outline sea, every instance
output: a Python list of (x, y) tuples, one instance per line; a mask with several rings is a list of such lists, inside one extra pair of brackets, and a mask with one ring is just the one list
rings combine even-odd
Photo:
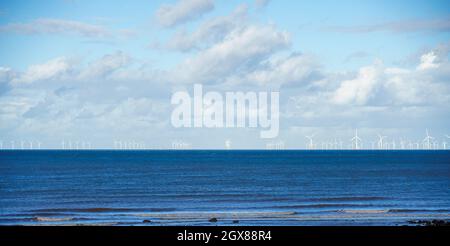
[(127, 150), (0, 150), (0, 225), (102, 225), (133, 226), (210, 225), (305, 226), (411, 225), (417, 220), (450, 219), (450, 150), (444, 150), (398, 150), (338, 150), (169, 150)]

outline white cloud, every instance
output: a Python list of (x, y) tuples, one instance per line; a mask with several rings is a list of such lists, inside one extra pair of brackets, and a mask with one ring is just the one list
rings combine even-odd
[(355, 104), (360, 105), (364, 104), (369, 100), (373, 93), (379, 81), (379, 74), (380, 72), (379, 65), (375, 65), (361, 68), (356, 78), (349, 80), (343, 81), (338, 89), (334, 93), (332, 100), (334, 103), (341, 104)]
[(206, 21), (199, 26), (197, 30), (190, 34), (183, 31), (178, 32), (169, 40), (167, 45), (169, 49), (184, 51), (189, 51), (193, 49), (199, 49), (207, 47), (221, 40), (233, 30), (237, 28), (246, 24), (246, 20), (248, 7), (244, 4), (237, 7), (230, 15), (217, 17), (211, 19)]
[(261, 62), (273, 53), (282, 49), (287, 48), (290, 44), (290, 37), (287, 32), (279, 31), (272, 26), (252, 26), (234, 30), (220, 42), (205, 50), (200, 52), (195, 56), (188, 59), (183, 63), (180, 69), (182, 72), (180, 77), (176, 75), (175, 79), (187, 82), (206, 82), (213, 83), (224, 79), (224, 76), (229, 76)]
[(68, 59), (64, 57), (59, 57), (42, 64), (33, 65), (28, 68), (25, 72), (18, 77), (12, 80), (12, 83), (17, 85), (22, 84), (29, 84), (37, 81), (48, 80), (53, 80), (57, 78), (60, 78), (68, 73), (72, 70), (73, 66), (72, 62)]
[(82, 79), (93, 79), (104, 78), (117, 70), (126, 66), (130, 64), (131, 60), (132, 60), (130, 56), (120, 51), (118, 51), (112, 54), (108, 54), (97, 60), (91, 63), (86, 69), (81, 72), (80, 77)]
[(211, 0), (179, 0), (174, 4), (165, 4), (160, 7), (156, 13), (156, 17), (159, 24), (165, 27), (172, 27), (191, 20), (198, 18), (202, 15), (214, 9), (214, 2)]
[(111, 36), (111, 34), (106, 28), (102, 26), (89, 24), (77, 21), (58, 19), (49, 19), (43, 18), (34, 20), (28, 23), (12, 23), (0, 26), (0, 32), (13, 32), (25, 34), (73, 34), (91, 38), (101, 38)]
[(320, 67), (313, 56), (298, 54), (293, 54), (285, 58), (277, 59), (270, 59), (267, 64), (262, 64), (255, 70), (250, 72), (239, 78), (230, 78), (229, 82), (235, 84), (249, 83), (264, 87), (269, 85), (273, 85), (278, 88), (284, 85), (311, 86), (313, 81), (321, 79), (321, 74)]
[(419, 70), (424, 70), (431, 69), (439, 67), (439, 65), (437, 62), (437, 55), (433, 52), (435, 51), (429, 51), (431, 52), (422, 55), (420, 59), (420, 63), (417, 68)]
[(12, 79), (14, 73), (13, 72), (11, 68), (7, 67), (0, 67), (0, 83), (3, 82), (5, 82), (11, 80), (11, 77)]
[(0, 95), (3, 89), (2, 87), (8, 85), (11, 80), (15, 77), (15, 73), (14, 72), (11, 68), (7, 67), (1, 67), (0, 65)]
[[(8, 68), (0, 68), (0, 81), (4, 78), (8, 80), (13, 86), (17, 86), (30, 84), (41, 81), (42, 82), (59, 81), (61, 86), (63, 82), (72, 81), (82, 81), (103, 80), (108, 78), (119, 72), (131, 63), (132, 59), (130, 56), (121, 51), (117, 51), (114, 53), (108, 54), (90, 63), (83, 67), (81, 63), (70, 58), (64, 57), (55, 58), (43, 63), (29, 66), (25, 72), (21, 73), (14, 73)], [(122, 74), (118, 74), (118, 77), (126, 80), (127, 78)]]
[(355, 78), (342, 81), (338, 87), (331, 95), (331, 102), (335, 104), (344, 105), (353, 105), (368, 106), (372, 105), (395, 106), (415, 106), (438, 105), (448, 104), (450, 101), (450, 85), (448, 84), (449, 72), (449, 63), (445, 58), (448, 53), (442, 52), (440, 57), (435, 49), (423, 54), (415, 69), (410, 69), (395, 67), (386, 67), (379, 63), (369, 66), (361, 68)]

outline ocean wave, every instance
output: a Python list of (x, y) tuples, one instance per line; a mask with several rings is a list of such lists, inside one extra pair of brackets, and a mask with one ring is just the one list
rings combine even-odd
[(58, 208), (42, 209), (32, 210), (29, 212), (38, 213), (65, 213), (69, 212), (75, 213), (73, 212), (80, 213), (92, 213), (113, 212), (136, 212), (140, 211), (159, 212), (165, 212), (174, 211), (177, 209), (173, 208), (104, 208), (98, 207), (100, 208)]
[(339, 210), (337, 211), (343, 213), (360, 214), (378, 214), (387, 213), (390, 211), (387, 209), (370, 209), (358, 210), (354, 209), (352, 210)]
[(330, 201), (369, 201), (384, 200), (388, 199), (387, 197), (369, 196), (345, 196), (343, 197), (332, 197), (316, 198), (306, 199), (309, 201), (315, 201), (319, 202)]
[(36, 217), (32, 218), (33, 221), (50, 222), (56, 222), (67, 221), (71, 221), (75, 219), (74, 217), (64, 217), (60, 218), (44, 217)]
[(44, 213), (66, 212), (118, 212), (135, 211), (134, 209), (126, 208), (52, 208), (48, 209), (41, 209), (31, 210), (31, 212)]
[(368, 204), (350, 204), (326, 203), (323, 203), (319, 204), (309, 204), (289, 205), (282, 205), (265, 207), (263, 208), (280, 209), (295, 209), (314, 208), (319, 208), (338, 207), (371, 207), (374, 205)]
[(164, 219), (196, 219), (213, 218), (211, 217), (218, 218), (280, 218), (293, 216), (298, 213), (292, 211), (282, 212), (267, 212), (235, 211), (231, 211), (229, 212), (186, 212), (164, 213), (160, 214), (156, 213), (152, 213), (134, 214), (134, 216), (141, 217), (150, 217)]

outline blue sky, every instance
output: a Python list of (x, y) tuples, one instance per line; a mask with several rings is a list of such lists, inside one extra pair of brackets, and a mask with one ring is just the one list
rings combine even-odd
[[(253, 17), (266, 23), (273, 22), (281, 28), (289, 31), (293, 36), (293, 49), (317, 54), (322, 58), (324, 63), (333, 69), (346, 68), (352, 64), (343, 64), (345, 57), (353, 53), (362, 52), (381, 58), (386, 62), (396, 62), (420, 49), (433, 47), (436, 43), (445, 42), (449, 39), (449, 33), (433, 33), (417, 32), (396, 34), (388, 31), (382, 31), (371, 33), (350, 33), (343, 35), (339, 32), (327, 31), (328, 28), (340, 26), (347, 27), (366, 26), (398, 21), (449, 19), (449, 1), (399, 1), (271, 1), (269, 7), (261, 11), (253, 11)], [(24, 69), (31, 64), (44, 61), (56, 56), (81, 53), (98, 54), (114, 51), (118, 47), (134, 55), (142, 56), (142, 59), (149, 59), (159, 53), (147, 48), (150, 43), (164, 38), (172, 30), (162, 30), (155, 25), (152, 15), (164, 1), (134, 1), (130, 4), (125, 1), (71, 1), (55, 0), (39, 2), (19, 1), (2, 1), (0, 21), (1, 24), (29, 22), (38, 18), (64, 19), (103, 25), (114, 30), (129, 29), (141, 34), (136, 38), (118, 41), (114, 44), (107, 44), (108, 40), (94, 40), (55, 35), (39, 35), (27, 36), (14, 34), (2, 35), (1, 44), (2, 64)], [(202, 17), (225, 15), (243, 1), (217, 1), (214, 10)], [(189, 24), (194, 27), (201, 19)], [(34, 46), (39, 46), (42, 52), (37, 52)], [(247, 1), (248, 6), (252, 6), (252, 1)], [(169, 65), (177, 61), (167, 61)], [(17, 44), (22, 47), (17, 50)]]
[[(331, 137), (346, 139), (358, 127), (369, 143), (380, 131), (395, 140), (401, 137), (417, 140), (424, 135), (425, 128), (430, 128), (438, 141), (445, 141), (444, 134), (450, 134), (448, 113), (449, 91), (450, 3), (446, 1), (266, 1), (230, 1), (196, 0), (174, 1), (99, 1), (56, 0), (52, 1), (0, 1), (0, 108), (0, 141), (7, 143), (14, 141), (33, 140), (45, 142), (48, 147), (58, 147), (63, 139), (90, 141), (98, 148), (108, 148), (115, 139), (126, 141), (144, 141), (153, 147), (167, 147), (174, 139), (188, 142), (199, 148), (222, 148), (226, 138), (242, 143), (235, 148), (261, 148), (266, 144), (256, 137), (258, 131), (244, 130), (173, 130), (168, 122), (170, 115), (170, 93), (180, 88), (191, 88), (193, 83), (203, 83), (212, 89), (257, 90), (278, 89), (281, 95), (282, 129), (278, 140), (293, 148), (305, 147), (304, 135), (313, 132), (324, 142)], [(217, 48), (234, 40), (241, 47), (216, 54)], [(244, 52), (250, 47), (260, 47), (259, 54)], [(245, 37), (252, 41), (251, 46), (246, 46), (239, 37)], [(127, 118), (128, 122), (118, 122), (120, 118)], [(215, 141), (207, 137), (214, 133)], [(228, 68), (220, 72), (217, 67)], [(216, 65), (205, 70), (208, 64)], [(228, 54), (224, 58), (217, 54)]]

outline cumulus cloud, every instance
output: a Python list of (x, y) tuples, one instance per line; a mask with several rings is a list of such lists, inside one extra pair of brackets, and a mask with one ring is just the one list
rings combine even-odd
[(355, 77), (341, 82), (336, 90), (332, 92), (330, 101), (335, 104), (342, 105), (377, 106), (419, 106), (448, 104), (450, 99), (450, 85), (448, 84), (449, 72), (448, 51), (447, 53), (434, 49), (423, 54), (417, 62), (417, 66), (412, 69), (393, 67), (386, 67), (382, 63), (378, 62), (372, 65), (361, 68)]
[(100, 78), (104, 78), (119, 69), (129, 65), (132, 60), (130, 56), (121, 51), (117, 51), (114, 53), (105, 55), (101, 58), (93, 62), (80, 74), (80, 78), (83, 79), (96, 78), (96, 79)]
[(22, 84), (29, 84), (37, 81), (48, 80), (54, 80), (63, 76), (72, 71), (73, 65), (72, 61), (70, 59), (63, 57), (59, 57), (42, 64), (38, 64), (30, 66), (26, 71), (16, 78), (12, 79), (12, 83), (17, 85)]
[(439, 64), (437, 62), (437, 55), (433, 52), (435, 51), (430, 51), (429, 53), (423, 54), (420, 58), (420, 63), (417, 68), (419, 70), (426, 70), (435, 68), (439, 67)]
[(202, 23), (193, 33), (186, 33), (186, 31), (178, 31), (168, 42), (167, 48), (182, 51), (190, 51), (194, 49), (200, 49), (205, 48), (221, 40), (233, 30), (246, 24), (246, 20), (248, 8), (246, 4), (242, 4), (237, 7), (230, 15), (215, 17)]
[[(121, 69), (131, 64), (133, 58), (121, 51), (117, 51), (111, 54), (107, 54), (100, 58), (91, 62), (86, 66), (82, 66), (82, 63), (72, 58), (66, 57), (58, 57), (45, 62), (44, 63), (31, 65), (23, 72), (14, 72), (9, 68), (0, 67), (0, 82), (7, 82), (14, 86), (24, 86), (39, 82), (45, 82), (58, 81), (62, 83), (66, 81), (81, 81), (104, 80), (112, 76)], [(123, 74), (118, 74), (118, 77), (127, 80), (123, 76)]]
[(11, 68), (7, 67), (0, 67), (0, 95), (4, 93), (9, 89), (10, 85), (10, 81), (14, 78), (15, 74), (13, 70)]
[(308, 87), (314, 85), (313, 82), (322, 79), (324, 75), (322, 73), (320, 65), (313, 56), (298, 53), (294, 53), (286, 57), (269, 59), (269, 61), (261, 63), (255, 70), (250, 71), (243, 76), (239, 77), (231, 77), (228, 82), (236, 85), (249, 83), (255, 85), (263, 87), (269, 86), (279, 88), (282, 86), (301, 86)]
[(179, 0), (173, 4), (164, 4), (157, 10), (156, 14), (156, 18), (159, 24), (165, 27), (172, 27), (194, 19), (198, 18), (204, 14), (214, 9), (214, 4), (213, 0)]
[(0, 32), (12, 32), (24, 34), (66, 34), (79, 35), (83, 37), (94, 38), (102, 38), (107, 37), (112, 35), (105, 27), (98, 25), (94, 25), (82, 22), (69, 20), (41, 18), (42, 19), (37, 19), (27, 23), (11, 23), (1, 26), (0, 27)]
[(380, 71), (379, 70), (378, 65), (372, 66), (364, 67), (360, 69), (356, 78), (349, 80), (343, 81), (340, 86), (335, 92), (332, 101), (338, 104), (347, 104), (354, 103), (359, 105), (364, 104), (369, 100), (373, 92), (376, 88), (378, 81)]
[(206, 82), (213, 83), (224, 78), (224, 76), (239, 72), (259, 63), (273, 53), (282, 49), (287, 48), (290, 44), (290, 36), (287, 32), (279, 31), (274, 26), (251, 26), (240, 29), (234, 30), (224, 38), (224, 40), (215, 44), (209, 48), (199, 52), (196, 56), (189, 58), (181, 65), (182, 77), (176, 77), (177, 80), (191, 82)]

